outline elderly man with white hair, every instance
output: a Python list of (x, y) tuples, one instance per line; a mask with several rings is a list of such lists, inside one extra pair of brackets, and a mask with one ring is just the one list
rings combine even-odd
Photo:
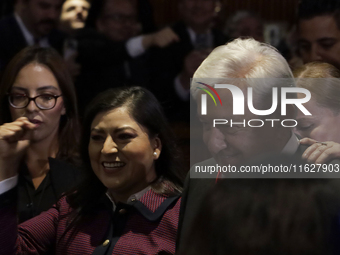
[[(281, 108), (281, 89), (286, 88), (291, 91), (295, 89), (293, 75), (286, 61), (277, 50), (266, 44), (250, 39), (237, 39), (227, 44), (218, 47), (208, 56), (195, 73), (191, 86), (191, 92), (198, 105), (197, 113), (200, 120), (203, 124), (203, 139), (213, 158), (198, 164), (203, 165), (211, 165), (238, 166), (267, 153), (284, 153), (301, 157), (307, 147), (299, 144), (299, 140), (292, 131), (296, 110), (303, 110), (303, 104), (297, 107), (301, 109), (296, 109), (293, 104), (288, 104)], [(196, 179), (188, 176), (183, 196), (180, 220), (179, 241), (181, 241), (187, 232), (203, 198), (207, 193), (210, 187), (214, 185), (215, 179), (200, 178)], [(202, 107), (205, 90), (209, 90), (212, 86), (222, 101), (215, 105), (212, 99), (206, 98), (204, 107)], [(235, 103), (238, 99), (234, 96), (241, 91), (244, 96), (244, 109)], [(216, 84), (228, 84), (233, 85), (234, 91), (224, 88), (217, 88)], [(288, 97), (298, 104), (298, 99), (294, 99), (289, 92)], [(243, 110), (243, 114), (235, 114)], [(284, 107), (285, 114), (281, 113)], [(307, 94), (305, 100), (309, 100)], [(205, 115), (203, 109), (207, 111)]]

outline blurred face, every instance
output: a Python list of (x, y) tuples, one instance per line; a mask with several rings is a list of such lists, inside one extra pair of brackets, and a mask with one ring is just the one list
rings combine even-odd
[[(335, 113), (331, 109), (318, 105), (312, 95), (312, 99), (308, 102), (304, 104), (304, 107), (313, 115), (309, 116), (305, 116), (301, 111), (298, 111), (297, 118), (298, 124), (294, 131), (303, 138), (306, 137), (314, 139), (318, 141), (332, 141), (340, 143), (339, 124), (340, 126), (340, 115)], [(304, 95), (298, 94), (298, 98), (304, 98)]]
[[(62, 94), (57, 81), (50, 69), (43, 65), (35, 63), (30, 63), (21, 69), (18, 74), (10, 91), (12, 93), (16, 96), (19, 97), (26, 95), (30, 97), (35, 97), (39, 95), (46, 95), (46, 99), (52, 99), (47, 96), (52, 95), (60, 95)], [(55, 107), (49, 110), (40, 110), (32, 100), (25, 108), (17, 109), (10, 106), (10, 112), (13, 120), (23, 116), (28, 118), (30, 122), (35, 123), (36, 128), (33, 134), (32, 142), (39, 142), (47, 140), (51, 141), (58, 136), (59, 123), (61, 116), (65, 114), (66, 111), (64, 107), (62, 97), (57, 98)]]
[(194, 28), (202, 28), (207, 29), (213, 20), (216, 3), (216, 0), (182, 0), (180, 4), (180, 11), (183, 18), (186, 23)]
[(55, 28), (59, 19), (62, 5), (64, 1), (62, 0), (29, 0), (27, 1), (23, 1), (23, 7), (22, 17), (25, 24), (32, 34), (38, 37), (45, 36), (49, 34), (53, 28)]
[(84, 27), (86, 18), (87, 18), (89, 9), (90, 7), (90, 3), (85, 0), (67, 0), (63, 5), (60, 19), (62, 23), (70, 29), (79, 29)]
[[(251, 119), (259, 119), (259, 116), (254, 115), (245, 108), (245, 115), (233, 115), (232, 106), (233, 99), (230, 91), (226, 89), (216, 89), (222, 100), (223, 106), (217, 105), (216, 107), (212, 100), (207, 99), (207, 115), (201, 115), (201, 111), (200, 98), (198, 101), (198, 115), (203, 125), (203, 140), (212, 155), (220, 165), (238, 165), (245, 162), (255, 156), (263, 153), (274, 152), (280, 152), (285, 144), (280, 143), (279, 137), (282, 133), (276, 128), (271, 128), (271, 122), (265, 122), (264, 127), (249, 127), (248, 125), (238, 124), (230, 125), (230, 121), (242, 123), (245, 119), (246, 123)], [(214, 119), (225, 119), (229, 122), (225, 125), (216, 125), (214, 128), (212, 124)], [(259, 123), (254, 122), (253, 125), (259, 125)]]
[(261, 22), (255, 18), (251, 17), (246, 17), (240, 21), (236, 28), (235, 35), (234, 33), (233, 37), (237, 38), (242, 36), (251, 37), (258, 41), (262, 42), (264, 41), (263, 32), (263, 26)]
[(120, 0), (108, 0), (104, 8), (102, 16), (96, 23), (98, 31), (106, 36), (113, 41), (119, 42), (127, 40), (136, 35), (138, 23), (137, 22), (137, 9), (134, 1)]
[(150, 139), (145, 128), (136, 122), (130, 115), (126, 107), (120, 107), (103, 113), (99, 113), (94, 119), (91, 126), (91, 134), (88, 148), (92, 169), (101, 182), (107, 187), (115, 201), (119, 201), (126, 202), (129, 196), (143, 189), (156, 179), (156, 173), (154, 164), (154, 160), (158, 159), (161, 150), (161, 146), (159, 138)]
[(316, 61), (321, 61), (326, 62), (332, 64), (338, 68), (340, 68), (340, 31), (333, 17), (325, 15), (327, 16), (318, 16), (314, 18), (305, 20), (300, 20), (298, 25), (299, 39), (299, 44), (298, 42), (299, 49), (303, 62), (306, 63)]

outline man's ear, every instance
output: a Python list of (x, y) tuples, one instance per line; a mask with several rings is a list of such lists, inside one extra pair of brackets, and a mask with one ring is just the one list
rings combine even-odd
[(154, 137), (152, 142), (153, 150), (153, 154), (154, 160), (157, 160), (159, 157), (161, 153), (162, 148), (162, 144), (160, 139), (157, 135), (155, 138)]

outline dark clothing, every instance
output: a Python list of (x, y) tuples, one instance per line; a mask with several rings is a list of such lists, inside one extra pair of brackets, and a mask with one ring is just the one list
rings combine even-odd
[(80, 171), (73, 166), (63, 161), (49, 157), (49, 162), (50, 170), (36, 191), (26, 165), (24, 163), (19, 171), (18, 190), (18, 215), (19, 223), (23, 222), (40, 214), (41, 212), (46, 211), (52, 207), (52, 205), (56, 203), (61, 195), (73, 187), (80, 178)]
[(59, 255), (114, 254), (120, 255), (137, 254), (175, 254), (175, 241), (177, 232), (180, 201), (179, 196), (169, 197), (158, 194), (151, 190), (147, 191), (140, 199), (127, 203), (118, 203), (113, 213), (112, 204), (106, 196), (98, 198), (100, 206), (96, 206), (96, 211), (92, 214), (90, 219), (76, 228), (71, 228), (63, 238), (62, 237), (71, 219), (70, 213), (71, 209), (65, 197), (61, 198), (54, 207), (34, 218), (19, 225), (18, 230), (15, 215), (15, 194), (16, 188), (0, 195), (0, 247), (3, 254), (26, 254), (29, 250), (31, 254), (42, 254), (51, 247), (54, 247), (55, 254)]
[[(208, 193), (212, 186), (216, 183), (216, 179), (212, 178), (206, 179), (200, 179), (190, 178), (190, 172), (186, 179), (184, 187), (183, 197), (181, 205), (179, 225), (178, 235), (177, 240), (178, 240), (177, 247), (178, 248), (184, 240), (185, 236), (190, 230), (191, 225), (195, 217), (204, 198)], [(303, 152), (309, 147), (304, 145), (300, 145), (294, 155), (301, 159)], [(216, 165), (216, 161), (213, 159), (209, 159), (205, 161), (198, 164), (200, 165)], [(194, 170), (193, 166), (190, 171)]]
[(82, 29), (75, 38), (78, 42), (78, 56), (77, 61), (81, 66), (81, 72), (76, 81), (76, 87), (79, 103), (79, 109), (82, 111), (91, 100), (99, 93), (107, 89), (127, 85), (135, 85), (144, 86), (148, 80), (147, 62), (149, 57), (146, 54), (132, 59), (129, 55), (125, 46), (126, 42), (114, 42), (108, 39), (103, 35), (92, 29)]
[[(28, 46), (24, 36), (13, 14), (0, 20), (0, 76), (3, 71), (8, 63), (19, 51)], [(53, 30), (48, 37), (48, 41), (50, 45), (54, 48), (61, 54), (63, 48), (63, 44), (65, 37), (63, 33), (57, 30)]]
[[(154, 48), (151, 53), (152, 57), (151, 64), (152, 62), (152, 91), (163, 104), (166, 114), (170, 120), (189, 122), (189, 116), (190, 111), (189, 96), (187, 100), (179, 99), (174, 87), (174, 82), (177, 75), (179, 75), (183, 68), (185, 58), (190, 52), (194, 50), (194, 46), (191, 40), (187, 27), (183, 22), (179, 22), (171, 27), (178, 36), (181, 41), (174, 43), (163, 49), (158, 48)], [(213, 29), (211, 30), (213, 42), (213, 47), (216, 47), (226, 43), (228, 39), (219, 30)]]

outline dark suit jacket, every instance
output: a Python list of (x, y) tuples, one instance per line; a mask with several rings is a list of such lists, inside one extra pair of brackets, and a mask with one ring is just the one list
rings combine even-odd
[[(23, 34), (13, 14), (3, 18), (0, 22), (0, 73), (2, 72), (8, 63), (19, 51), (28, 46)], [(65, 37), (63, 33), (57, 30), (53, 30), (48, 37), (48, 40), (51, 46), (56, 49), (60, 53), (62, 54), (63, 44)]]
[(134, 85), (145, 86), (148, 80), (148, 73), (147, 69), (148, 55), (144, 54), (135, 58), (131, 58), (128, 53), (126, 47), (126, 41), (120, 42), (114, 42), (103, 35), (90, 28), (86, 28), (79, 31), (76, 37), (78, 44), (78, 56), (77, 61), (81, 66), (81, 72), (76, 81), (76, 87), (79, 104), (79, 108), (81, 112), (97, 94), (107, 89), (127, 85)]
[[(172, 44), (165, 48), (164, 49), (154, 48), (151, 53), (152, 73), (151, 90), (162, 103), (166, 113), (170, 119), (189, 122), (189, 111), (190, 107), (189, 100), (185, 101), (179, 98), (174, 88), (174, 81), (177, 75), (182, 71), (185, 58), (194, 48), (186, 25), (182, 22), (178, 22), (171, 27), (175, 33), (179, 36), (180, 41)], [(213, 44), (213, 48), (227, 43), (228, 39), (218, 30), (212, 28)]]
[[(215, 178), (205, 179), (198, 179), (190, 178), (190, 172), (187, 177), (185, 182), (184, 189), (181, 206), (179, 224), (177, 249), (181, 244), (181, 243), (190, 229), (191, 225), (200, 206), (203, 200), (213, 185), (215, 184), (216, 180)], [(301, 158), (303, 153), (309, 146), (300, 145), (294, 155), (295, 157)], [(215, 165), (216, 161), (213, 159), (209, 159), (198, 164), (200, 165)], [(193, 167), (190, 171), (191, 171), (195, 168)]]

